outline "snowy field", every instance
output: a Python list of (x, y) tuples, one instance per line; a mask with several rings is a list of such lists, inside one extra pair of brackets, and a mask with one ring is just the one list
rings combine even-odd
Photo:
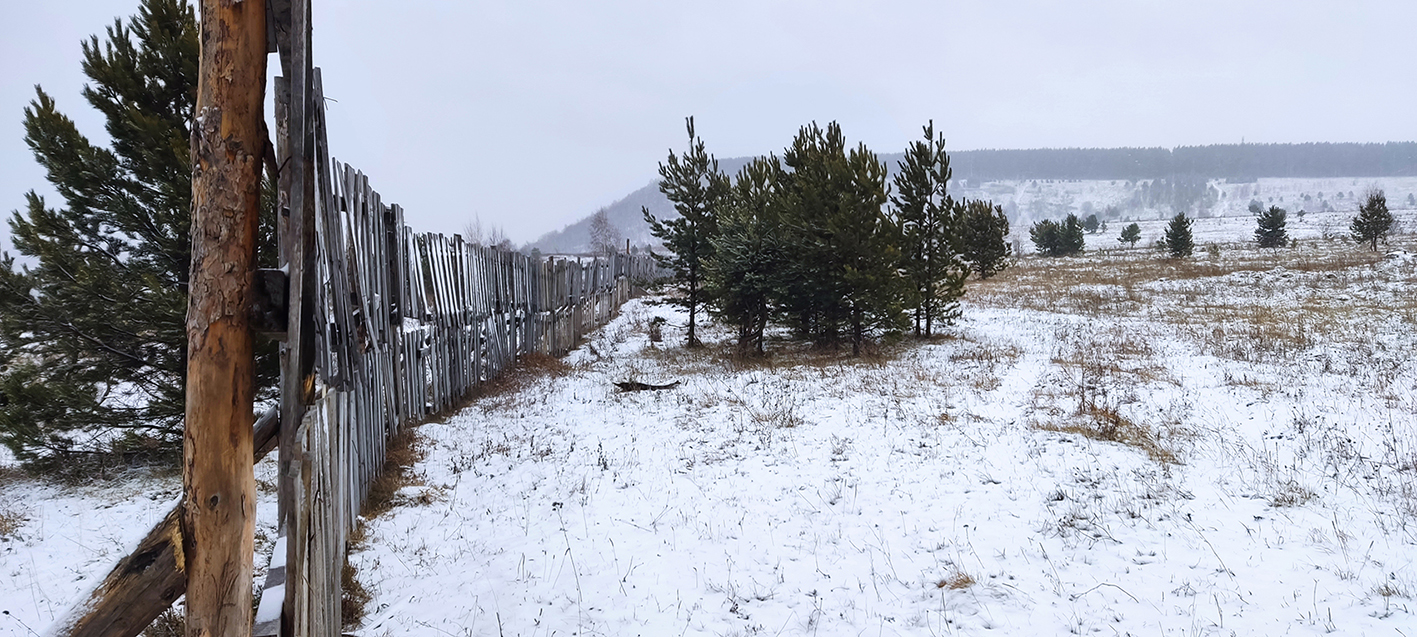
[[(1301, 240), (1345, 235), (1367, 189), (1384, 189), (1389, 207), (1402, 226), (1417, 220), (1417, 177), (1358, 178), (1265, 178), (1243, 183), (1228, 183), (1224, 180), (1211, 180), (1206, 184), (1220, 195), (1206, 211), (1189, 210), (1187, 215), (1195, 220), (1196, 244), (1252, 239), (1255, 221), (1247, 206), (1252, 199), (1287, 210), (1290, 236)], [(1023, 253), (1034, 252), (1027, 230), (1033, 222), (1045, 219), (1061, 220), (1069, 211), (1084, 219), (1093, 212), (1108, 224), (1107, 230), (1088, 237), (1088, 249), (1117, 247), (1120, 232), (1128, 223), (1137, 222), (1143, 230), (1141, 245), (1149, 245), (1162, 236), (1165, 226), (1175, 213), (1169, 204), (1135, 209), (1128, 203), (1138, 190), (1136, 183), (1123, 180), (1006, 180), (955, 188), (952, 192), (956, 197), (989, 200), (1004, 207), (1010, 214), (1015, 245)], [(1103, 211), (1110, 205), (1121, 209), (1119, 218), (1107, 219)]]
[[(417, 428), (424, 454), (393, 510), (366, 522), (365, 540), (350, 559), (371, 598), (357, 635), (403, 635), (1417, 635), (1417, 365), (1410, 359), (1417, 337), (1417, 240), (1404, 234), (1388, 257), (1298, 232), (1300, 248), (1271, 250), (1224, 242), (1211, 253), (1199, 220), (1196, 258), (1170, 262), (1149, 249), (1094, 251), (1075, 259), (1027, 259), (990, 281), (971, 284), (962, 321), (933, 342), (904, 341), (858, 360), (775, 341), (770, 361), (745, 366), (728, 358), (728, 331), (710, 327), (704, 350), (681, 349), (683, 314), (652, 299), (636, 300), (553, 371), (527, 375), (521, 392), (488, 395), (454, 417)], [(171, 478), (127, 478), (75, 489), (48, 486), (9, 470), (0, 481), (0, 601), (0, 636), (38, 632), (173, 504), (180, 486)], [(683, 383), (668, 391), (618, 393), (612, 382)], [(662, 344), (647, 337), (655, 316), (668, 318)], [(268, 538), (274, 507), (267, 494), (260, 533)]]

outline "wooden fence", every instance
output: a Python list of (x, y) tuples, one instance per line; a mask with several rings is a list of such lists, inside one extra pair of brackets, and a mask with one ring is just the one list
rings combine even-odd
[(455, 234), (416, 233), (405, 224), (402, 208), (384, 203), (362, 172), (329, 160), (324, 140), (322, 95), (318, 69), (313, 78), (315, 278), (314, 295), (315, 375), (313, 396), (294, 435), (282, 435), (282, 457), (299, 458), (280, 475), (283, 527), (257, 617), (256, 635), (278, 635), (282, 600), (291, 635), (340, 635), (340, 579), (347, 539), (368, 490), (384, 463), (387, 441), (403, 427), (455, 406), (476, 387), (500, 374), (525, 353), (564, 354), (589, 330), (608, 321), (630, 295), (632, 281), (647, 280), (656, 274), (651, 259), (620, 254), (594, 258), (541, 257), (471, 245)]
[[(620, 255), (592, 258), (531, 256), (470, 245), (457, 236), (412, 232), (397, 205), (385, 205), (362, 173), (329, 159), (320, 71), (310, 64), (310, 0), (267, 0), (269, 47), (280, 54), (282, 74), (275, 78), (276, 153), (267, 170), (277, 177), (281, 269), (255, 273), (251, 313), (259, 328), (282, 338), (280, 404), (257, 419), (253, 433), (255, 461), (279, 446), (278, 479), (280, 533), (257, 612), (254, 636), (335, 637), (341, 634), (341, 576), (347, 540), (369, 488), (383, 466), (388, 442), (401, 428), (448, 409), (528, 353), (565, 354), (589, 330), (609, 320), (630, 294), (631, 282), (646, 282), (659, 274), (651, 258)], [(185, 592), (184, 535), (179, 504), (50, 630), (50, 635), (134, 637)]]

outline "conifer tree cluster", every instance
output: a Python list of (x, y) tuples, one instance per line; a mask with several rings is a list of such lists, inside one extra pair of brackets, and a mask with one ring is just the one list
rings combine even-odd
[[(41, 88), (24, 114), (25, 140), (65, 204), (54, 208), (33, 190), (26, 195), (27, 206), (9, 219), (13, 244), (27, 265), (6, 254), (0, 264), (0, 438), (24, 462), (41, 462), (92, 453), (119, 452), (153, 457), (180, 451), (185, 396), (187, 287), (190, 264), (191, 174), (189, 144), (198, 73), (198, 30), (193, 8), (184, 0), (144, 0), (136, 17), (109, 26), (102, 41), (96, 36), (83, 43), (83, 70), (91, 82), (82, 92), (87, 102), (104, 116), (111, 147), (92, 143)], [(273, 265), (273, 199), (269, 186), (262, 221), (263, 265)], [(258, 386), (272, 386), (275, 373), (274, 345), (267, 341), (258, 351)]]
[(697, 345), (698, 308), (705, 308), (736, 329), (741, 354), (763, 354), (764, 334), (770, 323), (787, 327), (797, 336), (828, 347), (849, 342), (855, 355), (874, 337), (912, 328), (923, 336), (956, 318), (965, 280), (971, 270), (987, 277), (1005, 266), (1009, 250), (1004, 240), (1009, 226), (1001, 208), (981, 202), (954, 202), (945, 191), (951, 174), (942, 136), (936, 136), (932, 124), (924, 127), (924, 140), (911, 145), (893, 182), (888, 183), (886, 165), (864, 145), (849, 146), (838, 124), (803, 126), (781, 155), (756, 159), (732, 178), (722, 174), (692, 129), (690, 119), (690, 151), (681, 157), (671, 151), (668, 163), (661, 165), (661, 188), (678, 209), (682, 219), (662, 222), (645, 210), (646, 219), (671, 254), (658, 256), (672, 272), (680, 303), (690, 309), (689, 345)]
[(1049, 257), (1075, 256), (1084, 252), (1084, 225), (1075, 214), (1068, 214), (1062, 222), (1047, 220), (1034, 223), (1030, 228), (1030, 238), (1039, 253)]

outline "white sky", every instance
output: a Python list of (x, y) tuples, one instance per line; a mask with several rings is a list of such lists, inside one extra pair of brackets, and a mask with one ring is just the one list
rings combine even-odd
[[(900, 151), (931, 117), (954, 149), (1080, 146), (1171, 146), (1240, 142), (1376, 142), (1417, 140), (1417, 4), (1408, 0), (1283, 1), (1209, 0), (940, 1), (824, 2), (753, 0), (702, 2), (472, 2), (315, 0), (315, 56), (326, 77), (332, 154), (366, 171), (386, 202), (402, 203), (415, 230), (458, 231), (474, 213), (521, 242), (562, 226), (652, 181), (669, 148), (684, 148), (683, 117), (693, 114), (711, 152), (726, 157), (781, 151), (802, 123), (838, 120), (851, 142), (863, 141), (879, 153)], [(102, 123), (80, 98), (79, 40), (136, 11), (137, 0), (9, 3), (13, 26), (0, 43), (0, 212), (20, 208), (26, 189), (48, 190), (22, 139), (22, 110), (41, 83), (89, 135), (102, 136)]]

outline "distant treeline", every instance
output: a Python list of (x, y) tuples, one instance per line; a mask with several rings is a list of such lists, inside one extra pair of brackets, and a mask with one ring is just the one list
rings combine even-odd
[(1093, 148), (954, 151), (950, 153), (954, 178), (976, 181), (1038, 179), (1129, 180), (1170, 178), (1175, 175), (1189, 175), (1205, 178), (1224, 178), (1232, 182), (1252, 181), (1258, 178), (1303, 178), (1417, 176), (1417, 141), (1383, 143), (1234, 144), (1179, 147), (1173, 150), (1162, 148)]

